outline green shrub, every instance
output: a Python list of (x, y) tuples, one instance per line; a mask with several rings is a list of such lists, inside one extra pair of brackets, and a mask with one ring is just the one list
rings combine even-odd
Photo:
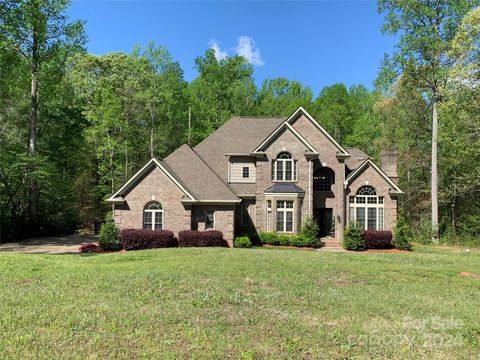
[(116, 227), (115, 223), (110, 221), (105, 223), (101, 225), (99, 241), (101, 247), (105, 250), (117, 250), (121, 248), (120, 241), (119, 233), (119, 229)]
[(306, 215), (303, 220), (301, 227), (300, 234), (307, 238), (311, 239), (312, 243), (314, 243), (318, 242), (318, 235), (319, 229), (317, 221), (310, 215)]
[(315, 238), (308, 237), (303, 234), (291, 235), (284, 234), (271, 232), (260, 232), (259, 237), (262, 244), (274, 245), (287, 246), (310, 247), (317, 247), (319, 244), (319, 240)]
[(237, 248), (251, 248), (252, 244), (248, 236), (241, 236), (234, 239), (234, 246)]
[(348, 250), (361, 251), (365, 250), (365, 245), (364, 240), (362, 235), (362, 231), (356, 223), (352, 221), (350, 221), (344, 232), (343, 247)]
[(412, 243), (412, 239), (410, 234), (410, 230), (406, 222), (403, 217), (399, 216), (393, 232), (393, 244), (396, 249), (405, 250), (412, 250), (413, 248)]
[(259, 237), (261, 244), (278, 245), (279, 245), (279, 240), (277, 234), (272, 232), (259, 232)]

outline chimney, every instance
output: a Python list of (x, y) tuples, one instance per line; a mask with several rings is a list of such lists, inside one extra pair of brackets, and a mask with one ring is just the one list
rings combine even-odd
[(381, 168), (384, 173), (396, 184), (398, 184), (397, 163), (397, 153), (396, 149), (391, 148), (382, 150), (381, 155)]

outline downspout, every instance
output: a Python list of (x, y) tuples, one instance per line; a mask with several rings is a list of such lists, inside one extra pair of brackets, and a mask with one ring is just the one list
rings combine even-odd
[(308, 192), (309, 190), (309, 215), (312, 216), (312, 161), (310, 160), (308, 160), (309, 164), (309, 187)]

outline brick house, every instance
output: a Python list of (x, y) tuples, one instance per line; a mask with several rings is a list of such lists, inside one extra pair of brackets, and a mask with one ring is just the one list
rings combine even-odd
[(319, 238), (342, 240), (345, 224), (351, 219), (357, 221), (364, 229), (389, 230), (395, 224), (398, 195), (403, 193), (396, 184), (396, 153), (391, 151), (382, 154), (382, 170), (365, 153), (355, 148), (343, 148), (301, 107), (288, 118), (235, 117), (227, 122), (194, 148), (184, 145), (163, 160), (153, 158), (113, 195), (107, 201), (114, 205), (114, 220), (120, 228), (170, 229), (176, 233), (182, 230), (191, 229), (205, 230), (212, 229), (221, 230), (229, 243), (236, 235), (261, 231), (272, 231), (288, 233), (297, 233), (305, 216), (311, 213), (320, 226)]

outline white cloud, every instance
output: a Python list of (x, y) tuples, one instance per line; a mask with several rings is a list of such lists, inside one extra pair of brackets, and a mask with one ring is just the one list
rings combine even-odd
[(217, 40), (213, 39), (209, 42), (209, 47), (215, 51), (215, 57), (217, 60), (218, 61), (225, 59), (228, 55), (226, 51), (222, 51), (220, 47), (220, 43)]
[(264, 60), (262, 58), (259, 47), (258, 49), (253, 38), (246, 36), (240, 36), (237, 41), (238, 43), (235, 49), (238, 55), (245, 57), (249, 63), (250, 62), (253, 65), (261, 66), (265, 64)]

